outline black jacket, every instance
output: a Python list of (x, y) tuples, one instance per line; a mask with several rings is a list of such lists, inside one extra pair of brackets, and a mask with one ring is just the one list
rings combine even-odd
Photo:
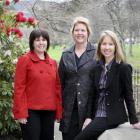
[[(129, 64), (123, 63), (121, 63), (119, 64), (114, 61), (109, 72), (107, 74), (108, 76), (106, 86), (106, 92), (105, 96), (106, 100), (106, 107), (108, 124), (111, 125), (120, 124), (125, 122), (128, 121), (128, 117), (130, 122), (132, 124), (139, 122), (138, 121), (136, 115), (135, 106), (133, 98), (132, 81), (132, 68)], [(88, 100), (89, 105), (88, 106), (87, 117), (90, 118), (94, 118), (97, 108), (97, 103), (99, 96), (99, 84), (100, 76), (102, 71), (102, 67), (98, 64), (94, 67), (93, 73), (92, 71), (93, 91), (90, 95), (89, 102)], [(125, 108), (125, 104), (126, 102), (126, 106)], [(127, 107), (127, 111), (126, 110)]]
[(73, 111), (74, 103), (76, 96), (77, 96), (78, 111), (79, 119), (79, 128), (81, 128), (85, 119), (86, 115), (87, 107), (88, 95), (91, 90), (91, 84), (92, 82), (90, 78), (90, 73), (93, 68), (95, 65), (95, 58), (94, 60), (95, 48), (89, 43), (88, 43), (86, 51), (82, 56), (79, 63), (79, 68), (77, 68), (75, 58), (74, 46), (68, 50), (63, 52), (60, 62), (59, 66), (59, 70), (60, 78), (62, 85), (62, 89), (63, 109), (63, 115), (62, 119), (60, 123), (60, 130), (63, 132), (67, 132), (70, 124), (72, 112)]

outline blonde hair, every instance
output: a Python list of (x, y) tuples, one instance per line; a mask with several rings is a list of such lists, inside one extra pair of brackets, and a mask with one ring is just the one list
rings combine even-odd
[(85, 25), (87, 29), (88, 35), (88, 41), (90, 36), (91, 36), (92, 32), (90, 24), (88, 19), (84, 17), (76, 17), (73, 22), (71, 29), (71, 34), (73, 34), (75, 26), (80, 23)]
[(97, 62), (99, 60), (104, 60), (104, 57), (101, 52), (101, 45), (103, 41), (106, 36), (110, 37), (113, 42), (115, 46), (115, 54), (114, 52), (115, 59), (117, 63), (123, 62), (125, 60), (124, 57), (123, 51), (119, 40), (116, 34), (113, 32), (109, 30), (105, 30), (107, 31), (103, 31), (100, 36), (96, 52), (96, 58)]

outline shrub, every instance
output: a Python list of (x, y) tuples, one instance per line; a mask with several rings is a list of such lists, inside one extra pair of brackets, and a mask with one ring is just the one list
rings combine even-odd
[(22, 42), (21, 37), (22, 39), (23, 34), (19, 28), (25, 26), (28, 27), (32, 26), (35, 27), (36, 23), (35, 19), (30, 17), (28, 18), (25, 17), (23, 12), (21, 12), (15, 13), (7, 9), (10, 4), (14, 4), (18, 2), (20, 0), (10, 0), (12, 1), (6, 0), (0, 0), (0, 135), (5, 135), (14, 132), (14, 131), (19, 129), (19, 127), (14, 120), (12, 111), (13, 109), (13, 95), (14, 77), (15, 65), (17, 61), (18, 56), (26, 52), (26, 45)]

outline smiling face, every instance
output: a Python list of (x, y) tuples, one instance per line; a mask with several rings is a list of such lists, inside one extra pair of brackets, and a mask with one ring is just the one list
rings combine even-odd
[(35, 39), (33, 43), (34, 49), (34, 50), (37, 54), (44, 53), (46, 51), (47, 47), (47, 40), (41, 36), (36, 38)]
[(100, 49), (101, 53), (104, 57), (106, 62), (110, 62), (114, 57), (115, 49), (115, 45), (110, 36), (105, 36), (101, 44)]
[(74, 28), (73, 33), (73, 38), (76, 44), (83, 44), (87, 42), (88, 38), (88, 33), (86, 25), (82, 23), (77, 23)]

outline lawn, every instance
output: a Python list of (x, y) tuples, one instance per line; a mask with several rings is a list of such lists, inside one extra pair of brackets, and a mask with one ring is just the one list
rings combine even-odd
[(48, 52), (50, 56), (58, 62), (60, 61), (58, 60), (60, 60), (63, 49), (63, 47), (57, 46), (54, 47), (56, 48), (50, 47)]
[(140, 45), (135, 45), (134, 44), (133, 49), (132, 53), (133, 51), (133, 55), (131, 58), (128, 54), (128, 45), (126, 48), (126, 61), (132, 65), (135, 69), (139, 69), (140, 71)]

